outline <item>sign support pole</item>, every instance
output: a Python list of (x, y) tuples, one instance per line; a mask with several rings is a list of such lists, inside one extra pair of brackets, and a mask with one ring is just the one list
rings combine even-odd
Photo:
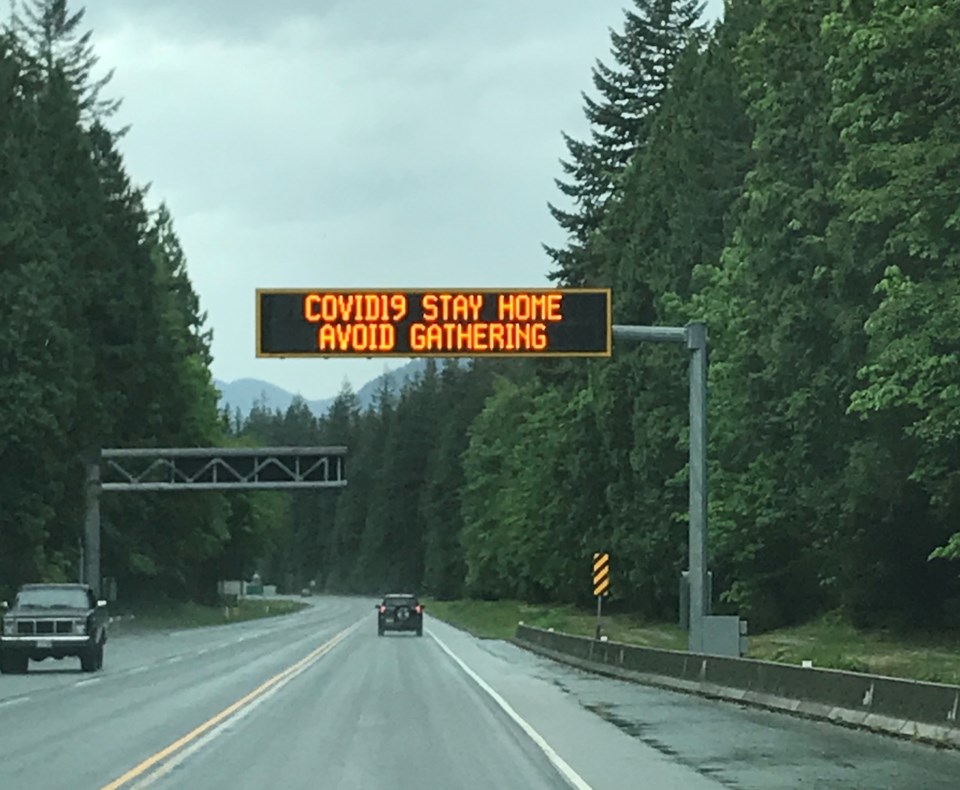
[(101, 593), (101, 531), (100, 508), (101, 487), (100, 464), (99, 457), (87, 462), (86, 479), (86, 509), (84, 527), (84, 550), (82, 554), (83, 572), (83, 581), (93, 589), (95, 595), (99, 600)]
[(704, 653), (704, 618), (711, 614), (711, 602), (708, 596), (708, 516), (707, 445), (707, 393), (708, 341), (706, 325), (702, 322), (693, 322), (684, 327), (659, 327), (628, 325), (616, 325), (612, 326), (614, 338), (625, 341), (640, 341), (681, 344), (690, 352), (689, 373), (689, 418), (690, 422), (689, 457), (689, 614), (688, 651), (694, 653)]

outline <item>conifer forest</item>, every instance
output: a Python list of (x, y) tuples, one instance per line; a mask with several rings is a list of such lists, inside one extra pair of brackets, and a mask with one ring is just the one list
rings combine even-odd
[[(578, 98), (592, 130), (584, 140), (565, 136), (567, 154), (542, 197), (568, 241), (544, 248), (543, 269), (557, 286), (611, 287), (616, 323), (674, 326), (703, 320), (709, 329), (709, 529), (715, 612), (740, 612), (757, 632), (838, 611), (859, 627), (906, 623), (960, 630), (960, 0), (728, 0), (722, 22), (708, 23), (694, 0), (626, 0), (622, 18), (610, 20), (610, 49), (596, 54), (591, 91)], [(600, 547), (616, 559), (611, 607), (653, 619), (676, 621), (679, 577), (687, 562), (687, 356), (657, 344), (616, 345), (611, 359), (430, 361), (419, 377), (397, 390), (384, 385), (369, 409), (346, 384), (327, 413), (315, 414), (299, 399), (283, 413), (259, 406), (247, 415), (220, 410), (211, 372), (211, 333), (169, 208), (148, 209), (146, 185), (134, 183), (126, 170), (110, 83), (94, 77), (96, 38), (64, 0), (18, 2), (0, 31), (0, 582), (4, 596), (26, 581), (75, 579), (83, 529), (84, 457), (96, 447), (347, 445), (347, 486), (337, 491), (139, 494), (103, 500), (103, 574), (115, 578), (122, 598), (210, 601), (219, 579), (248, 578), (254, 571), (292, 592), (314, 580), (320, 590), (367, 594), (405, 587), (439, 599), (474, 598), (591, 605), (588, 561)]]

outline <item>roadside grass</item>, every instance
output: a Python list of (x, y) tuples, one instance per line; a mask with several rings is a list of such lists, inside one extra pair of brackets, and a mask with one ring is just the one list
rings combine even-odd
[[(902, 634), (887, 630), (859, 631), (835, 615), (827, 615), (811, 622), (748, 637), (748, 658), (800, 665), (806, 659), (816, 667), (856, 671), (925, 681), (960, 685), (960, 633), (926, 633)], [(516, 601), (437, 601), (426, 599), (427, 611), (438, 618), (483, 638), (509, 639), (514, 636), (518, 621), (533, 626), (581, 636), (593, 636), (595, 632), (595, 613), (569, 606), (531, 605)], [(670, 650), (686, 650), (686, 634), (677, 624), (649, 623), (627, 614), (603, 615), (603, 633), (612, 641)]]
[(110, 606), (110, 615), (119, 619), (112, 627), (119, 631), (188, 629), (227, 624), (290, 614), (304, 608), (307, 604), (296, 601), (281, 599), (252, 599), (244, 598), (234, 607), (203, 605), (191, 602), (161, 602), (128, 606)]
[[(484, 638), (508, 639), (514, 636), (517, 624), (520, 620), (527, 625), (582, 636), (593, 636), (595, 632), (596, 614), (567, 605), (534, 605), (512, 600), (494, 601), (473, 601), (469, 600), (441, 601), (426, 599), (427, 612), (451, 624)], [(610, 640), (664, 649), (685, 649), (687, 635), (677, 625), (653, 624), (625, 614), (604, 615), (602, 619), (604, 633)]]
[(749, 638), (749, 657), (785, 663), (799, 664), (804, 660), (811, 660), (814, 666), (906, 678), (924, 681), (960, 685), (960, 633), (900, 633), (890, 630), (860, 631), (837, 617), (828, 615), (812, 622), (755, 636)]

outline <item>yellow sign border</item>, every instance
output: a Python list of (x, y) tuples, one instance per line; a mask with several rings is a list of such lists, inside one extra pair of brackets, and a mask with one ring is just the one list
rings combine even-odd
[[(398, 288), (258, 288), (255, 293), (256, 333), (256, 358), (273, 359), (397, 358), (413, 359), (424, 358), (610, 358), (613, 352), (612, 288)], [(515, 294), (582, 293), (606, 295), (607, 313), (606, 351), (588, 352), (434, 352), (418, 354), (402, 353), (384, 353), (368, 354), (361, 352), (344, 352), (336, 354), (325, 354), (320, 352), (268, 353), (262, 351), (262, 334), (261, 295), (276, 294), (303, 294), (307, 293), (352, 294), (412, 294), (435, 293), (468, 294)]]

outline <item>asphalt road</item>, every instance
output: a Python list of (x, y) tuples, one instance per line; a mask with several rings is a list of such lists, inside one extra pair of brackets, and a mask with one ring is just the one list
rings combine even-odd
[(960, 755), (833, 726), (589, 675), (498, 642), (477, 640), (429, 617), (424, 637), (397, 633), (377, 638), (373, 599), (315, 598), (310, 609), (294, 615), (208, 629), (113, 637), (107, 646), (103, 672), (83, 675), (76, 660), (32, 664), (29, 676), (0, 676), (0, 787), (4, 790), (95, 790), (144, 787), (208, 790), (262, 788), (354, 790), (531, 790), (576, 787), (580, 790), (690, 790), (726, 788), (851, 788), (933, 790), (958, 787)]

